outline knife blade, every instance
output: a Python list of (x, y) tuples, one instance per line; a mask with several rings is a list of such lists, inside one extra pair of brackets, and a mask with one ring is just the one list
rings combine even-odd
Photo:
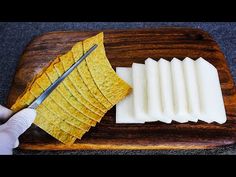
[(39, 106), (56, 87), (71, 73), (84, 59), (96, 49), (98, 45), (96, 44), (94, 45), (82, 56), (81, 56), (79, 60), (75, 63), (62, 75), (54, 82), (37, 98), (28, 106), (28, 108), (35, 109)]

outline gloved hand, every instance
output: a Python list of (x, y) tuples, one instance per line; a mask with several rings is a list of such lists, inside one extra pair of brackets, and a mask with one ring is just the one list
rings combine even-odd
[(23, 133), (30, 127), (34, 120), (36, 116), (36, 111), (33, 109), (26, 108), (18, 112), (12, 116), (13, 112), (10, 110), (0, 105), (0, 120), (6, 120), (10, 118), (7, 122), (1, 125), (0, 126), (0, 155), (11, 155), (12, 153), (13, 148), (17, 148), (19, 144), (18, 137)]

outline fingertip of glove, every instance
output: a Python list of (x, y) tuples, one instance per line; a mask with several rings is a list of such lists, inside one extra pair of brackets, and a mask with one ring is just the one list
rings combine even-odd
[(27, 114), (28, 114), (33, 117), (36, 117), (36, 110), (34, 109), (28, 108), (26, 108), (21, 111), (23, 111)]
[(36, 116), (36, 110), (34, 109), (28, 108), (26, 108), (22, 110), (21, 109), (21, 113), (30, 120), (31, 124), (32, 124)]

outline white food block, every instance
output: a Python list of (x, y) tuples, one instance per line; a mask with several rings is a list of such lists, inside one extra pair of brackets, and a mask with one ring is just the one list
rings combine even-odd
[(196, 73), (195, 64), (194, 60), (191, 59), (187, 57), (182, 61), (186, 87), (187, 98), (188, 106), (188, 112), (192, 115), (189, 117), (189, 121), (196, 122), (198, 121), (198, 117), (200, 116), (200, 107), (199, 94), (197, 82), (197, 78)]
[[(116, 105), (116, 123), (145, 123), (142, 121), (138, 121), (138, 120), (134, 118), (133, 105), (133, 92), (131, 92), (128, 96), (117, 104)], [(132, 69), (128, 67), (117, 67), (116, 70), (116, 72), (120, 78), (121, 78), (126, 82), (132, 87), (133, 84), (132, 79)]]
[(161, 100), (160, 75), (158, 67), (158, 62), (150, 58), (149, 58), (145, 60), (146, 71), (147, 81), (147, 94), (148, 100), (147, 109), (148, 115), (154, 118), (154, 120), (161, 121), (161, 122), (170, 123), (171, 121), (171, 119), (165, 118), (167, 117), (163, 115), (162, 105)]
[(133, 85), (134, 103), (134, 117), (138, 120), (142, 121), (147, 122), (153, 121), (154, 119), (150, 117), (147, 113), (147, 89), (146, 74), (145, 65), (143, 64), (133, 63), (132, 66), (132, 71)]
[(198, 58), (195, 62), (197, 72), (198, 86), (199, 86), (200, 100), (201, 116), (198, 118), (209, 123), (214, 121), (221, 124), (226, 122), (226, 116), (224, 104), (220, 85), (217, 69), (211, 64), (202, 58)]
[(161, 94), (161, 99), (163, 111), (163, 113), (166, 119), (170, 123), (175, 115), (174, 114), (174, 106), (173, 99), (172, 82), (171, 69), (170, 62), (166, 60), (162, 59), (161, 58), (158, 62), (158, 67), (160, 75)]
[(173, 89), (174, 107), (174, 111), (175, 115), (172, 119), (178, 122), (183, 123), (188, 122), (189, 119), (191, 119), (191, 116), (188, 111), (187, 90), (186, 92), (186, 90), (184, 74), (183, 69), (182, 62), (176, 58), (173, 58), (171, 62), (171, 69), (172, 79)]

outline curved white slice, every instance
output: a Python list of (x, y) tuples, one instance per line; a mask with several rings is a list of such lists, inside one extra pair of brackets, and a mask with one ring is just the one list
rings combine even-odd
[(166, 118), (163, 114), (161, 99), (160, 80), (160, 76), (158, 66), (158, 62), (150, 58), (149, 58), (145, 60), (146, 71), (147, 79), (147, 94), (148, 100), (147, 109), (148, 115), (154, 118), (154, 120), (161, 121), (161, 122), (170, 123), (171, 121), (170, 119)]
[(171, 70), (170, 63), (169, 61), (162, 59), (161, 58), (158, 62), (158, 67), (160, 75), (161, 91), (161, 97), (162, 103), (163, 113), (166, 119), (167, 121), (168, 119), (168, 123), (171, 123), (172, 119), (174, 116), (174, 110), (173, 99), (172, 82)]
[(198, 58), (195, 63), (197, 72), (197, 77), (199, 86), (201, 110), (202, 113), (199, 119), (205, 121), (209, 123), (213, 121), (217, 122), (221, 124), (226, 122), (226, 116), (224, 104), (220, 85), (217, 69), (211, 64), (202, 58)]
[(146, 76), (145, 65), (143, 64), (133, 63), (132, 66), (132, 71), (133, 85), (134, 103), (134, 117), (138, 120), (148, 122), (153, 121), (153, 118), (149, 117), (147, 113), (147, 91), (146, 84), (147, 86), (146, 80)]
[(191, 59), (187, 57), (182, 61), (186, 86), (188, 107), (188, 112), (192, 115), (189, 117), (189, 121), (197, 122), (200, 115), (200, 107), (199, 94), (197, 82), (197, 78), (196, 73), (195, 64), (194, 60)]
[(173, 58), (171, 62), (171, 68), (172, 80), (173, 88), (174, 106), (174, 111), (175, 115), (172, 119), (178, 122), (183, 123), (188, 122), (189, 119), (191, 119), (190, 115), (188, 112), (188, 111), (187, 92), (185, 84), (184, 74), (183, 69), (182, 62), (176, 58)]
[[(116, 105), (116, 123), (144, 123), (144, 121), (138, 121), (138, 120), (134, 118), (133, 105), (133, 92), (131, 92), (128, 96), (117, 104)], [(132, 80), (132, 69), (127, 67), (117, 67), (116, 70), (116, 72), (120, 78), (121, 78), (125, 81), (131, 86), (133, 85)]]

